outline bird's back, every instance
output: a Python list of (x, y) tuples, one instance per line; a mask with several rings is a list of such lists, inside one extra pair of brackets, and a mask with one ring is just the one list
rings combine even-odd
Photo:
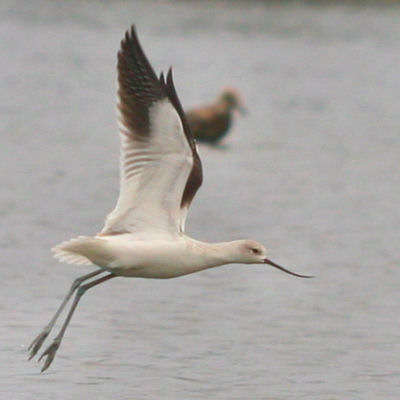
[(216, 142), (222, 139), (228, 131), (231, 123), (231, 115), (229, 110), (221, 107), (218, 104), (214, 106), (207, 106), (191, 110), (186, 112), (187, 120), (193, 135), (197, 140), (205, 142)]

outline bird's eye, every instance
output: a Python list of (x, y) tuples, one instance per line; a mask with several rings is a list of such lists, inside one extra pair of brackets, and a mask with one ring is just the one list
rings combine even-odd
[(255, 248), (251, 248), (250, 251), (251, 254), (259, 254), (260, 253), (259, 249)]

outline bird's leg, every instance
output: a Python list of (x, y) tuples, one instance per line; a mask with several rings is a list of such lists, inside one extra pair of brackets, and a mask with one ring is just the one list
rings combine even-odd
[(43, 353), (40, 357), (38, 361), (39, 361), (44, 357), (46, 357), (44, 364), (41, 371), (45, 371), (51, 364), (60, 345), (65, 332), (71, 319), (74, 312), (83, 294), (89, 289), (97, 285), (110, 279), (115, 277), (115, 275), (111, 273), (105, 276), (104, 276), (86, 284), (79, 286), (73, 302), (71, 306), (70, 310), (60, 331), (54, 339), (52, 343)]
[(65, 297), (63, 301), (53, 317), (50, 321), (35, 339), (33, 340), (28, 349), (30, 353), (29, 360), (32, 359), (41, 347), (43, 343), (52, 329), (56, 321), (75, 291), (84, 281), (93, 277), (104, 271), (100, 269), (93, 272), (80, 277), (75, 279), (69, 291)]

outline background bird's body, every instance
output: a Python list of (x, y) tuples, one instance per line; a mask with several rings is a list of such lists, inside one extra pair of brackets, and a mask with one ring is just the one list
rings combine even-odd
[(188, 122), (195, 137), (199, 141), (212, 143), (220, 141), (227, 134), (232, 122), (232, 118), (231, 113), (218, 105), (217, 107), (210, 106), (195, 110), (189, 111), (186, 114)]
[(186, 111), (186, 117), (191, 130), (195, 138), (201, 142), (216, 143), (222, 140), (228, 133), (233, 121), (233, 112), (237, 110), (244, 113), (244, 109), (239, 95), (234, 89), (225, 89), (220, 95), (215, 103), (196, 108)]

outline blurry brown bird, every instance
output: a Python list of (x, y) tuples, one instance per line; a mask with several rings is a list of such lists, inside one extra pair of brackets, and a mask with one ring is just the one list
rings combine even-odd
[(232, 122), (232, 113), (236, 110), (243, 114), (247, 111), (246, 110), (237, 91), (233, 89), (229, 88), (223, 90), (216, 102), (210, 105), (203, 106), (186, 111), (186, 117), (192, 133), (198, 141), (212, 143), (218, 143), (228, 132)]

